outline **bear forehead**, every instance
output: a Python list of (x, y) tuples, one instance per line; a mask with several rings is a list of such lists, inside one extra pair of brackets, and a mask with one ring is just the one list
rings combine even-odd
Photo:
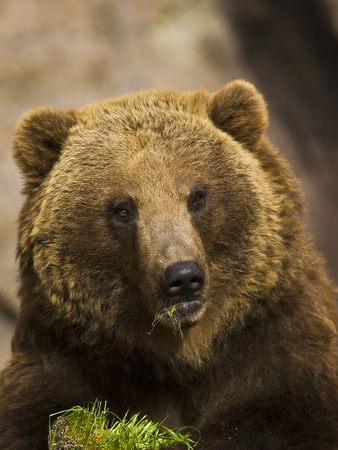
[(221, 132), (206, 118), (198, 116), (191, 112), (158, 107), (146, 108), (128, 107), (113, 103), (108, 106), (101, 105), (94, 110), (90, 109), (90, 114), (79, 114), (79, 125), (73, 128), (72, 135), (77, 138), (77, 142), (82, 142), (87, 146), (91, 143), (123, 145), (128, 144), (129, 148), (125, 146), (124, 151), (136, 151), (147, 146), (149, 143), (170, 142), (177, 147), (181, 145), (192, 146), (198, 143), (206, 145), (216, 140), (220, 140), (220, 136), (225, 134)]
[[(72, 130), (58, 166), (63, 168), (68, 172), (77, 173), (80, 177), (111, 176), (117, 182), (119, 178), (124, 180), (133, 178), (137, 174), (138, 181), (150, 174), (154, 179), (163, 176), (165, 172), (173, 178), (181, 172), (183, 177), (193, 176), (202, 173), (206, 176), (212, 172), (215, 179), (215, 171), (219, 172), (218, 178), (222, 176), (225, 167), (232, 167), (238, 169), (247, 158), (252, 159), (231, 137), (215, 128), (208, 120), (186, 113), (164, 111), (162, 115), (153, 110), (135, 116), (135, 112), (111, 106), (110, 110), (103, 107), (102, 116), (95, 115), (95, 121), (89, 120), (81, 122)], [(105, 116), (101, 121), (97, 118)]]
[(49, 185), (48, 190), (53, 197), (60, 195), (62, 190), (66, 196), (72, 196), (76, 193), (85, 198), (108, 198), (112, 196), (131, 197), (142, 203), (142, 199), (145, 195), (149, 198), (160, 197), (170, 195), (171, 199), (188, 196), (192, 190), (202, 189), (220, 179), (221, 167), (221, 161), (217, 162), (217, 149), (213, 149), (215, 154), (208, 160), (205, 155), (206, 145), (198, 145), (185, 147), (180, 144), (167, 143), (157, 136), (146, 133), (140, 138), (136, 135), (125, 137), (122, 141), (115, 135), (100, 142), (101, 135), (91, 143), (85, 138), (85, 148), (77, 144), (76, 148), (72, 145), (66, 148), (60, 161), (55, 165)]

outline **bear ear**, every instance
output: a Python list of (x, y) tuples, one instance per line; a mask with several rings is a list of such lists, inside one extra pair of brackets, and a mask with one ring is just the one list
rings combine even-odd
[(71, 111), (67, 113), (56, 109), (46, 107), (42, 107), (31, 111), (23, 115), (19, 121), (16, 130), (13, 142), (13, 158), (17, 165), (27, 184), (32, 185), (36, 185), (40, 184), (51, 169), (60, 156), (63, 145), (69, 133), (70, 128), (76, 123), (75, 114)]
[(236, 80), (225, 85), (211, 97), (208, 112), (210, 118), (216, 127), (228, 133), (238, 141), (249, 146), (254, 145), (260, 138), (268, 126), (268, 114), (266, 104), (262, 96), (251, 83), (240, 80)]

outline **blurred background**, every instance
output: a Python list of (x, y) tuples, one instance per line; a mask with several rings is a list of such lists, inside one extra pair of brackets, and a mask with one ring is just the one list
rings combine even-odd
[(17, 271), (15, 259), (16, 233), (16, 220), (22, 200), (20, 193), (21, 181), (11, 159), (11, 140), (15, 124), (19, 116), (28, 109), (45, 104), (63, 109), (79, 107), (88, 102), (150, 87), (194, 90), (201, 87), (213, 92), (234, 78), (243, 78), (255, 83), (268, 100), (271, 119), (270, 138), (289, 159), (302, 181), (309, 207), (308, 226), (316, 238), (317, 244), (325, 258), (332, 279), (338, 283), (338, 9), (338, 0), (60, 0), (56, 1), (34, 0), (1, 0), (0, 7), (0, 371), (9, 357), (10, 343), (18, 307), (17, 291)]

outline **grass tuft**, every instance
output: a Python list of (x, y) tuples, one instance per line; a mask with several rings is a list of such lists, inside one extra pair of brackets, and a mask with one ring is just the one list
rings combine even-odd
[(138, 413), (130, 417), (126, 414), (122, 419), (113, 414), (107, 407), (106, 403), (97, 401), (85, 408), (77, 406), (70, 409), (50, 415), (49, 438), (49, 450), (81, 450), (161, 450), (169, 446), (184, 445), (186, 450), (193, 450), (196, 444), (187, 428), (183, 428), (176, 430), (170, 429), (164, 426), (164, 421), (157, 423), (150, 420), (145, 416), (141, 417)]

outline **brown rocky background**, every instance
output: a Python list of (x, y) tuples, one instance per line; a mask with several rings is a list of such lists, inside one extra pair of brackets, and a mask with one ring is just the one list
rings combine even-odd
[(20, 179), (10, 157), (11, 138), (14, 126), (21, 113), (39, 105), (49, 105), (64, 109), (78, 107), (88, 102), (148, 87), (194, 90), (200, 87), (212, 91), (233, 78), (244, 78), (255, 83), (268, 99), (271, 116), (270, 136), (275, 143), (291, 160), (297, 173), (302, 179), (309, 205), (309, 224), (326, 259), (332, 278), (338, 280), (338, 0), (213, 0), (60, 0), (56, 2), (40, 0), (1, 0), (0, 5), (0, 318), (0, 370), (9, 356), (10, 342), (18, 306), (16, 294), (17, 274), (15, 259), (16, 219), (21, 204)]

